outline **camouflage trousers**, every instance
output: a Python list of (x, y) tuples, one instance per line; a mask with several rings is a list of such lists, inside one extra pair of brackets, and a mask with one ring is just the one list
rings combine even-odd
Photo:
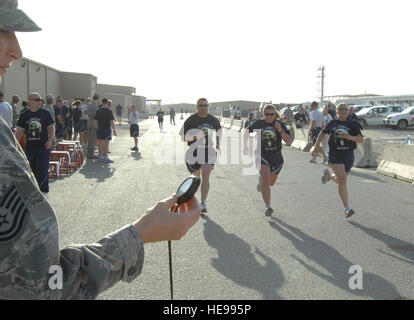
[(87, 156), (91, 156), (94, 155), (95, 150), (97, 143), (97, 130), (98, 129), (89, 127), (88, 130), (88, 139), (87, 152)]

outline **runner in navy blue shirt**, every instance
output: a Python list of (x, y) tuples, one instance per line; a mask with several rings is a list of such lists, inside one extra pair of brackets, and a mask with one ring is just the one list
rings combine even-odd
[(257, 134), (258, 143), (259, 148), (255, 150), (256, 165), (260, 173), (259, 180), (257, 187), (258, 192), (261, 192), (265, 205), (265, 215), (269, 217), (273, 214), (273, 210), (270, 205), (271, 197), (271, 192), (270, 187), (274, 185), (283, 166), (284, 160), (281, 152), (282, 148), (282, 138), (285, 143), (290, 143), (290, 133), (285, 124), (280, 119), (280, 114), (278, 113), (273, 105), (266, 105), (264, 109), (264, 119), (257, 120), (247, 127), (244, 136), (244, 154), (248, 156), (248, 143), (249, 133), (251, 133), (255, 130), (261, 130)]
[[(337, 106), (338, 119), (333, 120), (322, 130), (317, 139), (315, 150), (319, 147), (320, 143), (324, 138), (326, 134), (330, 134), (328, 145), (329, 145), (329, 164), (335, 174), (331, 174), (328, 168), (323, 171), (322, 182), (324, 184), (330, 180), (335, 181), (338, 185), (338, 192), (345, 209), (345, 217), (347, 218), (353, 215), (356, 212), (348, 206), (347, 178), (354, 162), (354, 153), (353, 151), (356, 147), (356, 143), (362, 143), (364, 139), (361, 131), (362, 128), (359, 122), (348, 118), (349, 108), (347, 104), (343, 103)], [(316, 155), (316, 150), (312, 153)]]

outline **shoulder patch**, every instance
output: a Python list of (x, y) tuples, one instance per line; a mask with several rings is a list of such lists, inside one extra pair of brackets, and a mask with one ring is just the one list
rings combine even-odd
[(25, 205), (17, 189), (14, 185), (11, 185), (2, 196), (0, 199), (0, 243), (5, 242), (11, 240), (17, 236), (20, 232), (22, 230), (24, 221), (28, 213), (28, 210)]

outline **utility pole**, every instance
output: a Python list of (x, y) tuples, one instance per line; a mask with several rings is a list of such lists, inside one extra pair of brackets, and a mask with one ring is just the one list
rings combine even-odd
[(324, 99), (324, 84), (325, 72), (325, 68), (326, 67), (322, 66), (320, 67), (319, 67), (318, 71), (322, 72), (321, 73), (321, 75), (318, 75), (318, 78), (321, 78), (321, 86), (320, 93), (321, 91), (320, 99), (321, 103)]

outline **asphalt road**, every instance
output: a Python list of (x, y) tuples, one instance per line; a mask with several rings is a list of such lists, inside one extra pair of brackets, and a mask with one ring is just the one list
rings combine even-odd
[[(222, 163), (227, 158), (231, 163), (231, 150), (223, 151), (210, 179), (211, 184), (207, 203), (208, 211), (181, 241), (172, 241), (175, 299), (311, 299), (414, 299), (414, 185), (376, 174), (372, 169), (353, 169), (348, 182), (351, 206), (357, 211), (351, 219), (345, 219), (336, 186), (331, 182), (323, 186), (320, 181), (323, 165), (309, 163), (309, 154), (285, 146), (283, 152), (285, 163), (277, 183), (272, 189), (272, 205), (275, 211), (271, 221), (264, 216), (264, 205), (260, 194), (256, 191), (257, 175), (244, 175), (243, 170), (248, 165)], [(135, 220), (158, 201), (171, 195), (188, 174), (183, 161), (169, 158), (169, 153), (182, 155), (186, 148), (176, 135), (183, 121), (177, 116), (177, 126), (170, 126), (168, 116), (165, 121), (165, 133), (159, 133), (155, 118), (140, 122), (139, 153), (129, 150), (134, 145), (126, 124), (117, 127), (119, 136), (110, 145), (112, 164), (101, 164), (96, 161), (89, 161), (78, 171), (51, 183), (49, 199), (56, 211), (60, 227), (60, 246), (79, 243), (93, 243), (109, 233)], [(99, 299), (170, 299), (167, 242), (145, 245), (145, 262), (142, 274), (131, 284), (121, 282), (100, 295)], [(349, 288), (350, 266), (359, 265), (363, 271), (363, 290)], [(237, 141), (237, 133), (232, 132), (232, 141)]]

